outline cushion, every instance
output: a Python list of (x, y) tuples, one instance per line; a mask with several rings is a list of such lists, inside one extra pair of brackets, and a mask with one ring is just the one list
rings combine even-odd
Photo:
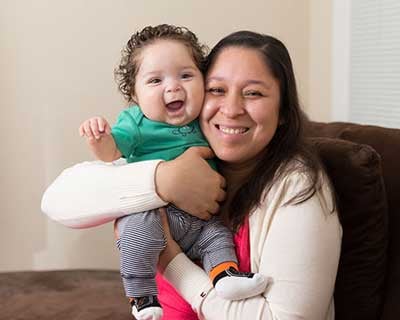
[(335, 305), (336, 319), (340, 320), (377, 319), (382, 309), (383, 293), (386, 265), (386, 251), (388, 235), (387, 224), (387, 203), (379, 155), (369, 146), (350, 142), (338, 139), (322, 138), (312, 138), (311, 140), (320, 156), (334, 187), (339, 215), (343, 230), (342, 248), (335, 290)]
[(400, 223), (400, 130), (368, 125), (362, 125), (342, 122), (326, 123), (310, 122), (306, 132), (311, 136), (315, 136), (334, 137), (351, 141), (356, 143), (367, 144), (374, 148), (378, 152), (381, 157), (382, 169), (387, 198), (389, 223), (388, 263), (386, 275), (386, 294), (383, 312), (382, 320), (399, 319), (400, 310)]
[(382, 157), (382, 168), (386, 189), (389, 217), (389, 233), (388, 268), (386, 282), (386, 296), (382, 319), (400, 319), (400, 309), (400, 219), (400, 129), (391, 129), (374, 126), (368, 126), (352, 125), (342, 132), (341, 138), (358, 143), (367, 143), (375, 149)]

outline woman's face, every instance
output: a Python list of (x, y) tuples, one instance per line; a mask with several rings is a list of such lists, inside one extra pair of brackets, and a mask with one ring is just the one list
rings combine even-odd
[(206, 77), (206, 93), (204, 106), (200, 117), (202, 129), (217, 157), (224, 161), (232, 163), (242, 163), (253, 158), (269, 144), (276, 131), (279, 121), (280, 90), (278, 80), (274, 78), (268, 67), (264, 62), (260, 52), (254, 49), (238, 47), (227, 47), (220, 52)]

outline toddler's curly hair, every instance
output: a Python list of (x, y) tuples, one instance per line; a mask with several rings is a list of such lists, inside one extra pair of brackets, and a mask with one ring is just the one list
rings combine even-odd
[(187, 46), (191, 54), (196, 65), (203, 74), (204, 70), (205, 58), (208, 51), (207, 47), (199, 42), (195, 34), (186, 28), (167, 24), (163, 24), (155, 26), (148, 26), (141, 30), (133, 34), (121, 52), (121, 59), (119, 65), (114, 71), (115, 78), (118, 85), (119, 90), (128, 102), (134, 102), (132, 97), (134, 94), (135, 80), (140, 64), (139, 59), (138, 58), (143, 48), (153, 43), (158, 40), (172, 40), (180, 42)]

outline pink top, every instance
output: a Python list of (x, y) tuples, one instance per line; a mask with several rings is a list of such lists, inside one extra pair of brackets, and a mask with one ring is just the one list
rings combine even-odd
[[(158, 298), (163, 308), (164, 315), (162, 319), (191, 320), (199, 320), (196, 314), (192, 309), (190, 305), (179, 294), (160, 274), (157, 274), (156, 279), (159, 292)], [(250, 272), (250, 251), (249, 228), (249, 222), (247, 218), (244, 223), (240, 228), (234, 237), (235, 248), (239, 264), (239, 270), (243, 272)]]

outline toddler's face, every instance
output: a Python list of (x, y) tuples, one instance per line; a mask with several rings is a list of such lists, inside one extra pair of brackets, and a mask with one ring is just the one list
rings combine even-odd
[(154, 43), (145, 47), (138, 58), (139, 68), (136, 76), (135, 91), (134, 99), (138, 104), (145, 115), (149, 119), (174, 125), (185, 125), (198, 117), (202, 107), (204, 96), (204, 86), (203, 75), (197, 67), (188, 48), (184, 44), (171, 40), (159, 40)]

